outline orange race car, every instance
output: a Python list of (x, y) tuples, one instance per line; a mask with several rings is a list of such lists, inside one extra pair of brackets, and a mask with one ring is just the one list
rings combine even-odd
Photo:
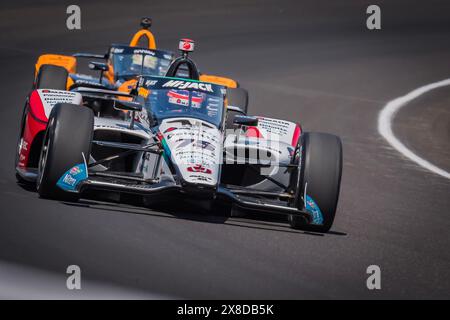
[[(44, 54), (38, 58), (35, 68), (35, 74), (34, 89), (52, 89), (69, 90), (79, 87), (101, 88), (129, 93), (135, 87), (138, 76), (164, 76), (173, 62), (175, 56), (173, 52), (157, 49), (155, 38), (150, 29), (152, 22), (151, 18), (141, 18), (141, 29), (135, 33), (128, 45), (112, 44), (106, 54), (77, 53), (72, 56), (52, 54)], [(213, 83), (230, 88), (228, 96), (230, 109), (237, 108), (236, 111), (240, 113), (247, 113), (248, 105), (248, 93), (245, 89), (239, 88), (239, 82), (229, 78), (201, 73), (198, 77), (200, 81)], [(77, 61), (80, 57), (98, 60), (89, 62), (89, 68), (100, 72), (99, 77), (77, 73)], [(186, 66), (181, 66), (178, 70), (177, 77), (188, 78)]]

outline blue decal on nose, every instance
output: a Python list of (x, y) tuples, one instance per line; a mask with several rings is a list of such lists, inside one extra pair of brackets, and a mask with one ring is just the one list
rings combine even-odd
[(85, 164), (81, 163), (76, 165), (64, 173), (58, 181), (57, 186), (66, 191), (72, 191), (76, 190), (77, 187), (80, 182), (87, 179), (88, 175), (87, 174), (87, 169)]
[(323, 224), (323, 216), (319, 207), (313, 199), (308, 195), (306, 195), (305, 207), (307, 211), (311, 213), (313, 217), (313, 219), (312, 224), (321, 225)]

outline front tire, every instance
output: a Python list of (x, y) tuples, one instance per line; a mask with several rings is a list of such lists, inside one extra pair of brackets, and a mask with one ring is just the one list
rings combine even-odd
[[(23, 109), (21, 118), (19, 136), (17, 142), (15, 160), (15, 169), (19, 168), (18, 167), (20, 155), (21, 148), (21, 141), (23, 137), (24, 130), (26, 122), (27, 112), (28, 106), (27, 108), (28, 102), (28, 100)], [(20, 174), (16, 172), (16, 175), (15, 173), (17, 183), (22, 184), (27, 184), (28, 182), (20, 176)]]
[(296, 201), (296, 205), (300, 210), (304, 210), (304, 202), (306, 199), (301, 200), (305, 193), (312, 199), (319, 208), (322, 215), (323, 224), (305, 224), (304, 219), (294, 216), (289, 216), (289, 220), (291, 227), (310, 231), (321, 232), (328, 232), (332, 225), (334, 220), (339, 196), (342, 171), (342, 144), (340, 138), (332, 134), (320, 133), (304, 133), (302, 137), (300, 150), (301, 154), (299, 168), (298, 183)]
[(41, 198), (49, 198), (59, 200), (77, 200), (80, 194), (66, 192), (59, 188), (56, 184), (60, 177), (68, 170), (75, 165), (84, 162), (83, 154), (88, 160), (93, 135), (94, 113), (89, 109), (78, 105), (61, 103), (55, 105), (51, 112), (48, 123), (44, 139), (39, 162), (37, 184), (37, 190)]

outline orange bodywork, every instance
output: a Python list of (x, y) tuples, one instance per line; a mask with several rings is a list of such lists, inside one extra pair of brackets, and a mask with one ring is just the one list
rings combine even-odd
[[(46, 64), (58, 66), (63, 67), (70, 73), (75, 73), (76, 69), (77, 61), (75, 57), (71, 56), (60, 55), (52, 54), (46, 54), (39, 56), (35, 66), (35, 78), (38, 73), (41, 66)], [(67, 91), (74, 84), (73, 80), (68, 76), (67, 85)]]
[(212, 83), (230, 88), (237, 88), (237, 82), (234, 80), (229, 78), (212, 75), (209, 75), (203, 74), (201, 75), (200, 76), (200, 81)]
[(36, 76), (41, 66), (45, 64), (55, 65), (58, 66), (63, 67), (70, 73), (75, 73), (76, 71), (76, 66), (77, 62), (75, 57), (62, 55), (50, 54), (44, 54), (39, 57), (36, 63), (35, 68), (35, 76)]
[(123, 83), (121, 85), (118, 89), (118, 91), (125, 92), (125, 93), (129, 93), (132, 89), (136, 87), (137, 81), (137, 79), (132, 79), (127, 81), (126, 81)]
[(154, 35), (148, 30), (146, 29), (142, 29), (135, 33), (131, 41), (130, 42), (130, 46), (134, 47), (139, 46), (139, 40), (144, 39), (148, 41), (148, 48), (151, 49), (156, 49), (156, 43)]
[(107, 64), (108, 66), (108, 70), (102, 75), (113, 85), (115, 80), (114, 73), (113, 65), (110, 60), (109, 59)]
[[(136, 87), (137, 81), (136, 79), (132, 79), (127, 81), (126, 81), (120, 85), (120, 86), (117, 90), (121, 92), (128, 93), (130, 93), (132, 89), (133, 89)], [(119, 100), (123, 100), (130, 101), (132, 100), (132, 98), (126, 97), (118, 97)]]
[(75, 84), (74, 80), (69, 76), (67, 80), (66, 90), (68, 90), (69, 91), (71, 87)]

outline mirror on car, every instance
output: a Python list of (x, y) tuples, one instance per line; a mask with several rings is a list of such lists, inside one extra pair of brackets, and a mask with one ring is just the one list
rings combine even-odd
[(243, 115), (246, 115), (245, 111), (240, 108), (240, 107), (228, 105), (227, 108), (228, 111), (231, 111), (239, 113)]
[(258, 124), (258, 118), (253, 116), (236, 115), (234, 118), (233, 123), (238, 125), (245, 126), (257, 126)]
[(89, 69), (94, 70), (98, 70), (104, 72), (108, 71), (109, 68), (107, 64), (102, 62), (97, 62), (93, 61), (89, 63)]
[(138, 112), (142, 111), (142, 104), (138, 102), (132, 101), (118, 100), (114, 100), (114, 108), (119, 110), (128, 111), (133, 111)]

